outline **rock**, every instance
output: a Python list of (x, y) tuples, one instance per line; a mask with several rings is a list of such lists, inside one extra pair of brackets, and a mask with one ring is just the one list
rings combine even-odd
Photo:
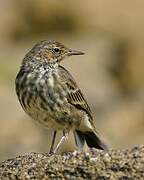
[(96, 179), (103, 180), (110, 179), (129, 180), (144, 179), (144, 146), (138, 146), (131, 149), (125, 150), (110, 150), (106, 152), (94, 149), (87, 150), (86, 152), (84, 151), (81, 152), (77, 151), (65, 153), (61, 155), (52, 155), (50, 156), (46, 154), (36, 153), (32, 153), (24, 155), (19, 156), (15, 158), (9, 159), (5, 161), (0, 163), (0, 179), (38, 179), (36, 180), (43, 179), (76, 179), (74, 178), (83, 179)]

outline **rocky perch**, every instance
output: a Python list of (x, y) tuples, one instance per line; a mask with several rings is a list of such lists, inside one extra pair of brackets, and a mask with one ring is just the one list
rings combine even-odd
[(93, 149), (83, 152), (64, 153), (63, 155), (56, 155), (48, 156), (47, 154), (33, 153), (22, 155), (18, 157), (4, 161), (4, 162), (0, 163), (0, 179), (4, 180), (7, 179), (38, 179), (36, 180), (43, 179), (91, 179), (106, 180), (110, 179), (115, 180), (115, 179), (122, 180), (137, 180), (144, 179), (144, 146), (138, 146), (128, 150), (109, 150), (108, 152), (104, 152)]

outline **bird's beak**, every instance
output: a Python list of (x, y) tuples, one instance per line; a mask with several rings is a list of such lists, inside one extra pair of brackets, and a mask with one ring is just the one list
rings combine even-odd
[(75, 55), (83, 55), (84, 53), (80, 51), (74, 50), (70, 50), (68, 54), (68, 56)]

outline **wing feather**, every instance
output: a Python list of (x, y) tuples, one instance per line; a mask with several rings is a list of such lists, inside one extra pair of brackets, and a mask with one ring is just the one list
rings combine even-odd
[(73, 105), (79, 109), (84, 110), (91, 118), (92, 119), (91, 111), (85, 98), (84, 97), (84, 96), (81, 91), (78, 87), (74, 79), (70, 74), (64, 67), (60, 66), (59, 67), (59, 71), (61, 79), (61, 81), (68, 90), (66, 91), (68, 92), (67, 97), (68, 102)]

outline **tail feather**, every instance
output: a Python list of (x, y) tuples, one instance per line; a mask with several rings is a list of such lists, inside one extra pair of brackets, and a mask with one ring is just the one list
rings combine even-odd
[(83, 134), (83, 132), (76, 130), (75, 132), (74, 130), (74, 135), (76, 144), (79, 149), (82, 149), (85, 143), (85, 138)]
[(89, 132), (84, 132), (84, 136), (87, 144), (91, 149), (93, 147), (97, 149), (106, 150), (108, 149), (106, 145), (102, 142), (98, 136), (93, 132), (87, 131)]
[(105, 150), (109, 149), (107, 147), (93, 131), (82, 132), (77, 130), (76, 130), (74, 134), (75, 139), (77, 147), (78, 146), (81, 150), (83, 147), (85, 142), (86, 140), (86, 142), (88, 146), (88, 147), (93, 148), (93, 147), (97, 149)]

